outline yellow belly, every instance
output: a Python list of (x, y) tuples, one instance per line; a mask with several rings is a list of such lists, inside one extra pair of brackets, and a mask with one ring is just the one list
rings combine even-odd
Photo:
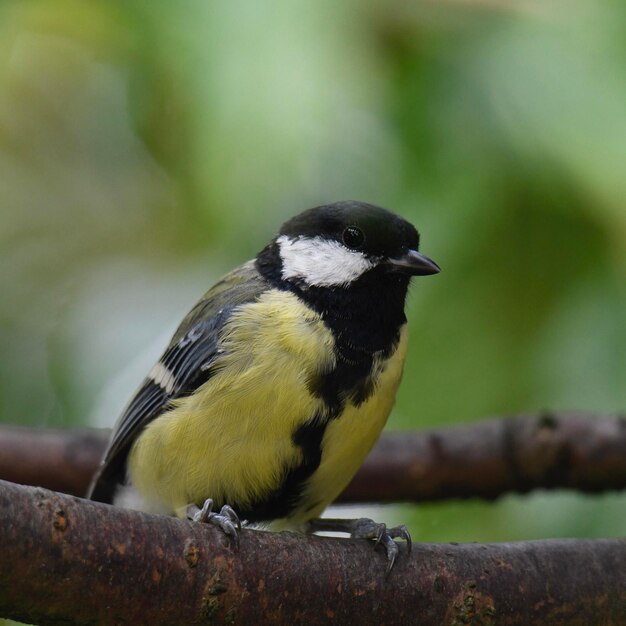
[[(323, 401), (309, 393), (307, 383), (312, 377), (331, 371), (335, 364), (333, 335), (317, 314), (308, 308), (294, 294), (273, 290), (262, 295), (258, 301), (241, 307), (230, 318), (226, 335), (220, 345), (222, 352), (215, 363), (216, 373), (195, 394), (177, 401), (172, 409), (153, 421), (140, 436), (131, 451), (128, 464), (131, 481), (152, 508), (181, 514), (189, 503), (201, 503), (208, 497), (246, 507), (280, 487), (286, 468), (297, 466), (302, 459), (302, 450), (293, 443), (292, 436), (296, 429), (324, 409)], [(341, 416), (330, 421), (323, 438), (321, 464), (307, 484), (302, 501), (288, 522), (298, 523), (316, 516), (340, 493), (356, 471), (378, 437), (392, 407), (401, 375), (406, 345), (405, 332), (393, 356), (380, 366), (381, 372), (376, 383), (376, 392), (358, 408), (348, 405)]]

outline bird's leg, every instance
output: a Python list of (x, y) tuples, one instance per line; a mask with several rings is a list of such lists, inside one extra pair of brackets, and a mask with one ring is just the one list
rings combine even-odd
[(405, 525), (389, 528), (383, 523), (378, 523), (368, 518), (350, 519), (337, 519), (319, 518), (308, 521), (307, 528), (308, 532), (341, 532), (348, 533), (354, 539), (375, 539), (375, 545), (382, 544), (385, 549), (388, 563), (386, 572), (387, 576), (394, 565), (399, 550), (398, 545), (393, 538), (399, 538), (406, 541), (408, 552), (411, 552), (412, 543), (410, 534)]
[(200, 509), (196, 504), (189, 504), (186, 511), (188, 519), (201, 523), (208, 523), (215, 526), (223, 531), (227, 536), (231, 537), (236, 547), (238, 547), (239, 539), (238, 530), (241, 530), (241, 523), (239, 518), (234, 509), (227, 504), (223, 505), (219, 513), (213, 512), (214, 501), (209, 497)]

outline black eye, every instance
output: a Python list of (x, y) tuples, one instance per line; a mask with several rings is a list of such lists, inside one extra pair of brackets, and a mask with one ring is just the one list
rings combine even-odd
[(365, 241), (365, 236), (361, 229), (357, 227), (353, 226), (348, 226), (343, 232), (342, 239), (343, 237), (343, 243), (348, 247), (352, 249), (356, 249), (361, 248)]

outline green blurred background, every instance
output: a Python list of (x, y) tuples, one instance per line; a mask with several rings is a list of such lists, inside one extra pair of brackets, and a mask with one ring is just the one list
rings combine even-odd
[[(412, 333), (407, 372), (389, 428), (424, 428), (547, 408), (623, 412), (626, 406), (626, 5), (622, 0), (501, 1), (497, 0), (365, 1), (114, 1), (0, 0), (0, 420), (34, 426), (111, 425), (180, 320), (201, 293), (228, 269), (255, 255), (288, 216), (309, 207), (338, 199), (359, 199), (385, 206), (411, 219), (422, 232), (422, 249), (444, 268), (439, 276), (415, 282), (408, 309)], [(626, 494), (585, 497), (569, 493), (538, 493), (489, 503), (473, 502), (394, 507), (373, 513), (377, 518), (408, 523), (416, 539), (442, 541), (526, 539), (553, 536), (606, 536), (624, 534)]]

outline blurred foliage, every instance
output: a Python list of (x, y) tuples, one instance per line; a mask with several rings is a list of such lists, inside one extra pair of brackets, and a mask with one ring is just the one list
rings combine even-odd
[[(287, 216), (327, 201), (352, 198), (380, 204), (405, 215), (422, 230), (422, 249), (443, 266), (441, 276), (416, 281), (409, 304), (412, 348), (391, 428), (426, 427), (543, 408), (624, 411), (626, 400), (626, 5), (616, 0), (507, 0), (356, 1), (180, 2), (125, 0), (2, 0), (0, 12), (0, 414), (6, 423), (57, 426), (112, 423), (190, 305), (221, 273), (256, 254)], [(375, 515), (406, 519), (418, 539), (449, 541), (623, 534), (626, 500), (621, 494), (587, 498), (571, 494), (538, 494), (496, 502), (406, 507)]]

